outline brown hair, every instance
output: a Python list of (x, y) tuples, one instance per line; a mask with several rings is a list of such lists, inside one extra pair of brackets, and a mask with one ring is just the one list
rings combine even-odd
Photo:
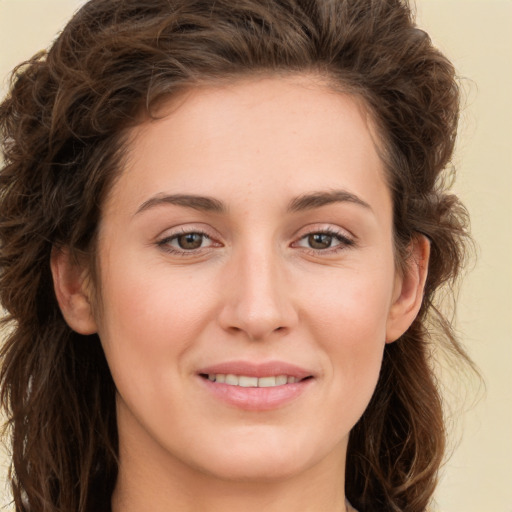
[(441, 342), (465, 358), (450, 325), (435, 306), (434, 295), (441, 285), (452, 283), (459, 274), (463, 260), (468, 216), (456, 197), (446, 192), (446, 169), (452, 155), (458, 117), (459, 97), (452, 64), (433, 46), (427, 34), (417, 28), (406, 0), (92, 0), (79, 10), (47, 53), (42, 52), (15, 70), (11, 92), (0, 107), (0, 127), (5, 164), (0, 175), (0, 297), (7, 314), (3, 324), (9, 326), (2, 352), (1, 395), (12, 443), (11, 483), (17, 511), (57, 512), (107, 509), (117, 476), (117, 440), (114, 385), (97, 335), (84, 337), (71, 330), (64, 321), (55, 298), (49, 264), (52, 247), (68, 247), (73, 254), (94, 257), (96, 234), (103, 200), (121, 166), (126, 128), (139, 122), (141, 109), (150, 112), (155, 103), (180, 89), (215, 80), (229, 80), (257, 74), (314, 73), (327, 78), (334, 87), (362, 97), (378, 127), (394, 205), (394, 229), (398, 265), (404, 265), (411, 240), (421, 232), (431, 241), (431, 257), (423, 304), (417, 319), (400, 340), (386, 347), (380, 379), (368, 409), (350, 434), (345, 494), (360, 512), (371, 510), (421, 512), (431, 500), (444, 451), (445, 435), (441, 401), (430, 359), (434, 348)]

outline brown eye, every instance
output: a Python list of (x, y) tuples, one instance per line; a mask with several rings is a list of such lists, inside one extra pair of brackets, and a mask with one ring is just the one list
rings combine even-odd
[(158, 242), (158, 246), (164, 249), (168, 252), (182, 255), (188, 252), (195, 255), (195, 251), (197, 251), (210, 248), (215, 245), (207, 234), (200, 232), (184, 232), (167, 237)]
[(294, 246), (314, 251), (318, 254), (330, 255), (355, 245), (354, 240), (339, 232), (328, 229), (327, 230), (311, 232), (305, 235), (291, 245)]
[(308, 244), (311, 248), (316, 249), (326, 249), (332, 246), (333, 236), (323, 233), (315, 233), (308, 235), (307, 241), (308, 239)]
[(180, 248), (184, 250), (192, 250), (200, 248), (206, 235), (199, 233), (187, 233), (176, 237), (177, 244)]

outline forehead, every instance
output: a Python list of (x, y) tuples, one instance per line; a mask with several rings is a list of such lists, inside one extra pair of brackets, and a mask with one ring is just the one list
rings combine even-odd
[(386, 187), (383, 165), (376, 147), (377, 138), (371, 117), (360, 98), (335, 91), (324, 82), (311, 77), (297, 76), (240, 80), (229, 84), (203, 86), (186, 90), (160, 105), (156, 118), (146, 121), (131, 130), (128, 144), (127, 163), (110, 199), (117, 202), (123, 197), (134, 202), (129, 207), (132, 211), (152, 193), (190, 193), (208, 195), (213, 191), (224, 199), (236, 199), (252, 190), (261, 201), (261, 191), (269, 198), (277, 194), (296, 196), (319, 187), (326, 189), (344, 187), (355, 193), (366, 195), (381, 194)]

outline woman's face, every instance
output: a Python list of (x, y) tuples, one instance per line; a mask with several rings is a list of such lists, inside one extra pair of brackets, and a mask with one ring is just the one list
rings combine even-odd
[(392, 234), (392, 202), (365, 109), (353, 97), (332, 92), (304, 78), (271, 78), (196, 89), (167, 104), (163, 118), (147, 122), (132, 130), (127, 164), (105, 203), (99, 235), (101, 311), (95, 321), (118, 392), (118, 421), (121, 457), (158, 470), (180, 469), (232, 480), (287, 477), (318, 466), (342, 472), (349, 432), (365, 410), (377, 382), (385, 342), (396, 338), (396, 308), (403, 283), (395, 271)]

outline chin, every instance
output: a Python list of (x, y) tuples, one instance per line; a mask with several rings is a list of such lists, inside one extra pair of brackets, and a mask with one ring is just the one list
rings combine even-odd
[(216, 450), (214, 446), (209, 447), (207, 460), (203, 459), (204, 463), (203, 470), (215, 477), (224, 480), (244, 482), (267, 482), (287, 479), (304, 472), (319, 462), (324, 455), (321, 446), (315, 446), (310, 440), (304, 440), (299, 436), (293, 438), (288, 433), (280, 439), (274, 437), (270, 440), (268, 436), (260, 435), (257, 439), (236, 441), (232, 438), (231, 443), (220, 446)]
[(242, 459), (238, 456), (236, 460), (231, 459), (224, 464), (220, 463), (213, 465), (208, 468), (208, 473), (218, 479), (228, 481), (233, 481), (249, 483), (268, 483), (288, 479), (302, 472), (307, 469), (307, 464), (302, 464), (297, 461), (288, 460), (283, 457), (276, 461), (275, 457), (270, 460), (264, 456), (259, 455), (251, 458)]

